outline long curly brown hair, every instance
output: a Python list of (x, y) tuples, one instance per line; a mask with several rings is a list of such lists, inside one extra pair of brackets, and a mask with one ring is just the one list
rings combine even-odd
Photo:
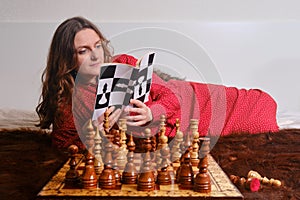
[(50, 47), (47, 60), (47, 65), (41, 77), (42, 83), (42, 91), (38, 106), (36, 107), (36, 111), (40, 119), (38, 126), (42, 128), (50, 128), (51, 124), (52, 124), (59, 120), (60, 112), (59, 108), (72, 101), (72, 95), (76, 74), (79, 67), (77, 63), (76, 50), (75, 52), (74, 41), (75, 35), (80, 31), (87, 28), (93, 29), (99, 36), (103, 44), (104, 54), (104, 62), (109, 62), (112, 56), (108, 46), (109, 42), (95, 25), (88, 20), (82, 17), (74, 17), (64, 21), (64, 22), (59, 25), (54, 34)]

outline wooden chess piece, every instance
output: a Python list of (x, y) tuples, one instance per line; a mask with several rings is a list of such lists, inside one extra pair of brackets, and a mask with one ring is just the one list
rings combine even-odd
[(116, 188), (116, 180), (115, 173), (113, 169), (113, 163), (112, 152), (114, 151), (113, 142), (112, 144), (113, 139), (113, 135), (108, 135), (110, 134), (106, 135), (105, 145), (104, 152), (105, 150), (104, 163), (104, 168), (101, 174), (100, 174), (98, 182), (99, 182), (99, 187), (103, 189), (112, 189)]
[(181, 168), (184, 162), (184, 158), (185, 154), (189, 153), (191, 150), (191, 143), (189, 134), (185, 135), (184, 139), (180, 145), (181, 152), (184, 152), (181, 156), (179, 161), (180, 163), (179, 167), (176, 170), (176, 178), (175, 176), (176, 183), (179, 183), (179, 176)]
[(150, 141), (151, 139), (151, 147), (152, 145), (151, 154), (151, 159), (152, 167), (153, 169), (157, 169), (156, 156), (157, 142), (156, 135), (152, 135), (154, 136), (151, 136)]
[(83, 188), (88, 189), (97, 187), (97, 175), (95, 171), (94, 164), (94, 159), (93, 150), (95, 133), (93, 125), (91, 120), (89, 120), (85, 128), (86, 128), (86, 146), (88, 151), (87, 152), (85, 158), (86, 159), (84, 171), (82, 176), (82, 180)]
[(110, 129), (109, 116), (108, 110), (107, 109), (104, 113), (103, 125), (104, 131), (106, 135), (109, 134)]
[(163, 127), (163, 131), (161, 137), (161, 147), (160, 152), (162, 159), (161, 168), (158, 172), (157, 181), (158, 184), (163, 185), (170, 185), (172, 181), (171, 178), (171, 176), (168, 170), (169, 165), (169, 161), (170, 149), (168, 145), (168, 138), (169, 137), (165, 136), (165, 127)]
[(201, 146), (201, 148), (199, 151), (199, 153), (200, 161), (198, 166), (199, 170), (195, 178), (194, 191), (202, 193), (207, 193), (211, 192), (211, 184), (210, 177), (208, 173), (208, 160), (207, 156), (210, 150), (210, 138), (206, 138), (203, 137), (199, 138)]
[(137, 188), (138, 191), (153, 191), (155, 188), (155, 178), (153, 170), (152, 172), (151, 162), (151, 158), (150, 151), (152, 147), (151, 142), (151, 138), (150, 140), (151, 134), (151, 130), (147, 128), (145, 131), (145, 135), (146, 139), (145, 138), (143, 146), (146, 152), (143, 159), (144, 163), (141, 169), (140, 175), (138, 179)]
[(198, 166), (199, 162), (199, 157), (198, 153), (199, 149), (198, 141), (199, 139), (198, 124), (198, 120), (196, 119), (191, 119), (190, 122), (190, 128), (193, 140), (192, 143), (191, 160), (192, 167), (193, 166)]
[(174, 142), (172, 146), (171, 153), (171, 161), (174, 163), (178, 163), (180, 162), (180, 158), (182, 154), (182, 152), (180, 148), (180, 146), (183, 140), (183, 134), (180, 130), (180, 126), (179, 119), (176, 119), (176, 125), (175, 123), (176, 129), (176, 134), (174, 140)]
[(253, 192), (255, 192), (259, 190), (260, 188), (260, 182), (258, 178), (247, 178), (246, 180), (246, 178), (233, 175), (230, 175), (230, 179), (235, 185), (241, 189), (244, 188)]
[(184, 143), (185, 152), (182, 156), (181, 160), (181, 164), (179, 168), (177, 170), (176, 179), (178, 183), (179, 183), (181, 187), (190, 188), (193, 186), (194, 180), (194, 174), (191, 163), (191, 155), (190, 153), (192, 149), (190, 138), (190, 136), (188, 133)]
[(96, 129), (96, 134), (94, 138), (95, 143), (94, 152), (95, 162), (94, 160), (94, 165), (97, 176), (99, 176), (101, 173), (104, 167), (102, 157), (102, 153), (101, 155), (102, 149), (102, 138), (99, 130), (97, 126)]
[(262, 185), (272, 186), (276, 187), (280, 187), (282, 184), (280, 180), (274, 179), (273, 178), (269, 179), (267, 177), (263, 177), (256, 171), (250, 170), (248, 173), (247, 177), (250, 178), (258, 178)]
[(113, 144), (113, 150), (112, 154), (113, 162), (112, 167), (115, 174), (116, 184), (116, 185), (120, 185), (121, 183), (121, 176), (118, 165), (117, 160), (119, 153), (119, 146), (117, 144)]
[(76, 169), (77, 164), (76, 159), (76, 155), (78, 152), (78, 147), (75, 145), (70, 145), (68, 149), (70, 159), (69, 164), (70, 168), (67, 172), (65, 178), (65, 183), (69, 185), (76, 185), (79, 181), (79, 173)]
[(133, 137), (131, 133), (129, 140), (127, 144), (128, 151), (127, 156), (127, 163), (123, 171), (122, 176), (122, 183), (125, 184), (136, 184), (137, 182), (138, 173), (134, 162), (134, 158), (135, 144), (133, 140)]
[(166, 118), (165, 115), (161, 115), (160, 118), (160, 123), (158, 135), (158, 141), (156, 150), (158, 151), (155, 152), (156, 164), (157, 166), (155, 167), (159, 167), (162, 161), (160, 150), (161, 148), (161, 138), (162, 132), (166, 129), (165, 127), (166, 123), (165, 125)]
[(124, 170), (126, 163), (126, 156), (128, 152), (126, 144), (127, 137), (126, 136), (127, 127), (126, 123), (126, 119), (121, 119), (119, 120), (120, 134), (120, 145), (119, 154), (117, 160), (118, 166), (120, 170)]

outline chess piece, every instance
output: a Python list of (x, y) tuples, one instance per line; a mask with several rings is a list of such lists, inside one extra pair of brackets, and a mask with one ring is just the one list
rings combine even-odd
[(230, 179), (235, 185), (241, 189), (242, 188), (244, 188), (253, 192), (255, 192), (259, 190), (260, 186), (260, 182), (258, 178), (247, 178), (246, 180), (246, 178), (233, 175), (230, 175)]
[(190, 122), (190, 128), (193, 140), (192, 143), (191, 160), (192, 167), (193, 166), (198, 166), (199, 162), (199, 157), (198, 153), (199, 149), (198, 140), (199, 140), (198, 125), (198, 120), (196, 119), (191, 119)]
[(276, 187), (280, 187), (282, 185), (281, 181), (280, 181), (276, 179), (272, 179), (274, 178), (268, 179), (267, 177), (263, 177), (257, 172), (252, 170), (251, 169), (248, 173), (247, 177), (250, 178), (258, 178), (262, 185), (272, 186)]
[(157, 141), (156, 136), (154, 135), (150, 138), (151, 142), (151, 147), (152, 145), (151, 152), (151, 159), (152, 167), (153, 169), (157, 169), (156, 157)]
[(108, 110), (107, 109), (104, 113), (103, 126), (104, 130), (106, 135), (109, 134), (110, 129), (109, 116)]
[(68, 149), (70, 159), (69, 164), (70, 168), (67, 172), (65, 178), (65, 183), (69, 185), (75, 185), (79, 180), (79, 173), (76, 169), (77, 164), (76, 161), (76, 155), (78, 152), (78, 147), (75, 145), (70, 145)]
[(194, 174), (191, 163), (191, 157), (190, 153), (192, 149), (190, 138), (190, 136), (188, 133), (184, 143), (185, 152), (182, 156), (181, 160), (181, 164), (177, 171), (176, 178), (177, 182), (179, 183), (181, 187), (187, 188), (191, 188), (193, 186), (194, 180)]
[(95, 133), (93, 125), (91, 120), (90, 119), (85, 127), (86, 131), (86, 146), (88, 151), (87, 152), (85, 158), (86, 159), (84, 171), (82, 176), (82, 180), (83, 188), (88, 189), (97, 187), (97, 175), (95, 171), (94, 164), (94, 159), (93, 150)]
[(117, 144), (113, 144), (113, 148), (112, 155), (113, 160), (112, 160), (113, 162), (112, 167), (115, 174), (116, 184), (116, 185), (120, 185), (121, 183), (121, 176), (118, 165), (117, 158), (118, 160), (119, 150), (119, 146)]
[(94, 150), (94, 156), (95, 158), (94, 165), (97, 176), (99, 176), (101, 173), (104, 167), (103, 166), (102, 153), (101, 155), (102, 149), (102, 140), (99, 129), (98, 128), (97, 126), (96, 128), (96, 134), (94, 138), (95, 145)]
[(160, 150), (161, 148), (161, 137), (163, 130), (164, 132), (166, 128), (165, 127), (166, 124), (165, 123), (166, 118), (165, 115), (161, 115), (160, 118), (160, 125), (158, 135), (158, 142), (156, 150), (157, 150), (155, 154), (156, 159), (156, 163), (157, 167), (159, 167), (162, 161)]
[(163, 127), (161, 134), (162, 132), (161, 139), (161, 147), (160, 152), (162, 159), (161, 168), (158, 172), (157, 181), (158, 184), (163, 185), (167, 185), (171, 184), (171, 176), (168, 170), (169, 164), (170, 163), (169, 160), (170, 149), (168, 145), (168, 138), (169, 137), (165, 136), (165, 127)]
[(123, 170), (126, 164), (126, 156), (128, 152), (126, 144), (127, 137), (126, 136), (127, 127), (126, 123), (126, 119), (121, 119), (119, 120), (120, 134), (120, 145), (119, 154), (117, 160), (118, 166), (120, 170)]
[(138, 179), (137, 188), (138, 191), (151, 191), (155, 189), (155, 178), (153, 170), (152, 172), (151, 162), (151, 158), (150, 151), (152, 147), (151, 144), (151, 138), (150, 140), (151, 135), (151, 131), (148, 127), (145, 131), (145, 137), (143, 147), (144, 148), (146, 152), (143, 159), (144, 163), (141, 169), (140, 175)]
[(106, 82), (103, 86), (102, 90), (102, 94), (101, 98), (98, 103), (100, 105), (104, 105), (108, 103), (107, 100), (108, 102), (108, 98), (107, 94), (109, 93), (106, 93), (108, 85)]
[(190, 138), (189, 134), (187, 134), (184, 139), (180, 145), (180, 148), (182, 152), (184, 152), (181, 156), (179, 161), (180, 163), (179, 167), (176, 170), (176, 178), (175, 176), (176, 183), (180, 183), (179, 178), (180, 178), (179, 176), (181, 172), (180, 173), (183, 164), (184, 162), (184, 157), (187, 156), (191, 156), (189, 155), (184, 155), (188, 153), (189, 153), (191, 149), (191, 145)]
[(137, 183), (137, 179), (138, 173), (134, 162), (134, 158), (135, 144), (133, 140), (132, 134), (131, 133), (130, 138), (127, 144), (128, 150), (127, 159), (127, 163), (122, 174), (122, 183), (125, 184), (135, 184)]
[(182, 152), (180, 148), (180, 146), (183, 140), (183, 134), (180, 130), (180, 126), (179, 119), (176, 119), (176, 125), (175, 123), (176, 129), (176, 134), (174, 140), (174, 142), (172, 146), (171, 153), (171, 161), (174, 163), (179, 163), (180, 161), (179, 162)]
[(99, 187), (103, 189), (112, 189), (116, 188), (116, 182), (115, 173), (113, 169), (113, 163), (112, 152), (114, 151), (113, 146), (113, 142), (112, 144), (113, 139), (113, 135), (107, 134), (109, 135), (106, 135), (105, 145), (104, 152), (105, 150), (104, 163), (104, 168), (101, 174), (100, 174), (98, 182), (99, 182)]
[(210, 150), (210, 139), (208, 138), (201, 137), (199, 139), (201, 146), (201, 150), (200, 148), (199, 153), (200, 161), (198, 165), (199, 171), (196, 176), (195, 179), (194, 191), (202, 193), (207, 193), (211, 192), (211, 186), (210, 177), (208, 173), (208, 160), (207, 156)]

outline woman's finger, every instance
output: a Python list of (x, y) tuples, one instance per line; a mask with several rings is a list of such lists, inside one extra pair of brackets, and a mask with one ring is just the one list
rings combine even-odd
[(145, 120), (147, 118), (143, 115), (136, 115), (132, 116), (128, 116), (125, 118), (129, 121), (133, 121), (134, 122), (142, 120)]

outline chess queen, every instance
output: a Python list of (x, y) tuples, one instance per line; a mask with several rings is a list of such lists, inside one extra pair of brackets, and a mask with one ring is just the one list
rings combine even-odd
[[(47, 64), (42, 76), (42, 94), (36, 110), (40, 118), (39, 128), (52, 128), (53, 145), (65, 149), (75, 143), (81, 150), (85, 148), (80, 139), (80, 127), (91, 118), (94, 108), (96, 89), (96, 81), (102, 62), (116, 62), (129, 64), (135, 66), (137, 62), (136, 58), (127, 54), (113, 56), (109, 47), (109, 42), (94, 24), (82, 17), (75, 17), (66, 20), (59, 25), (53, 36), (49, 51)], [(221, 136), (236, 133), (245, 132), (251, 134), (265, 132), (278, 132), (276, 117), (277, 104), (271, 96), (262, 90), (254, 89), (249, 90), (210, 84), (173, 79), (167, 81), (162, 79), (158, 73), (153, 73), (149, 102), (143, 103), (138, 100), (131, 100), (132, 107), (126, 108), (123, 113), (127, 120), (128, 127), (140, 127), (144, 130), (146, 126), (155, 130), (159, 125), (159, 119), (161, 115), (166, 115), (166, 136), (173, 139), (176, 130), (175, 125), (178, 118), (181, 122), (181, 128), (183, 132), (187, 131), (190, 118), (199, 118), (198, 131), (201, 136), (207, 135), (208, 133)], [(110, 121), (116, 122), (122, 111), (111, 106), (108, 110), (110, 114)], [(101, 116), (97, 123), (101, 126)], [(134, 115), (127, 113), (135, 113)]]

